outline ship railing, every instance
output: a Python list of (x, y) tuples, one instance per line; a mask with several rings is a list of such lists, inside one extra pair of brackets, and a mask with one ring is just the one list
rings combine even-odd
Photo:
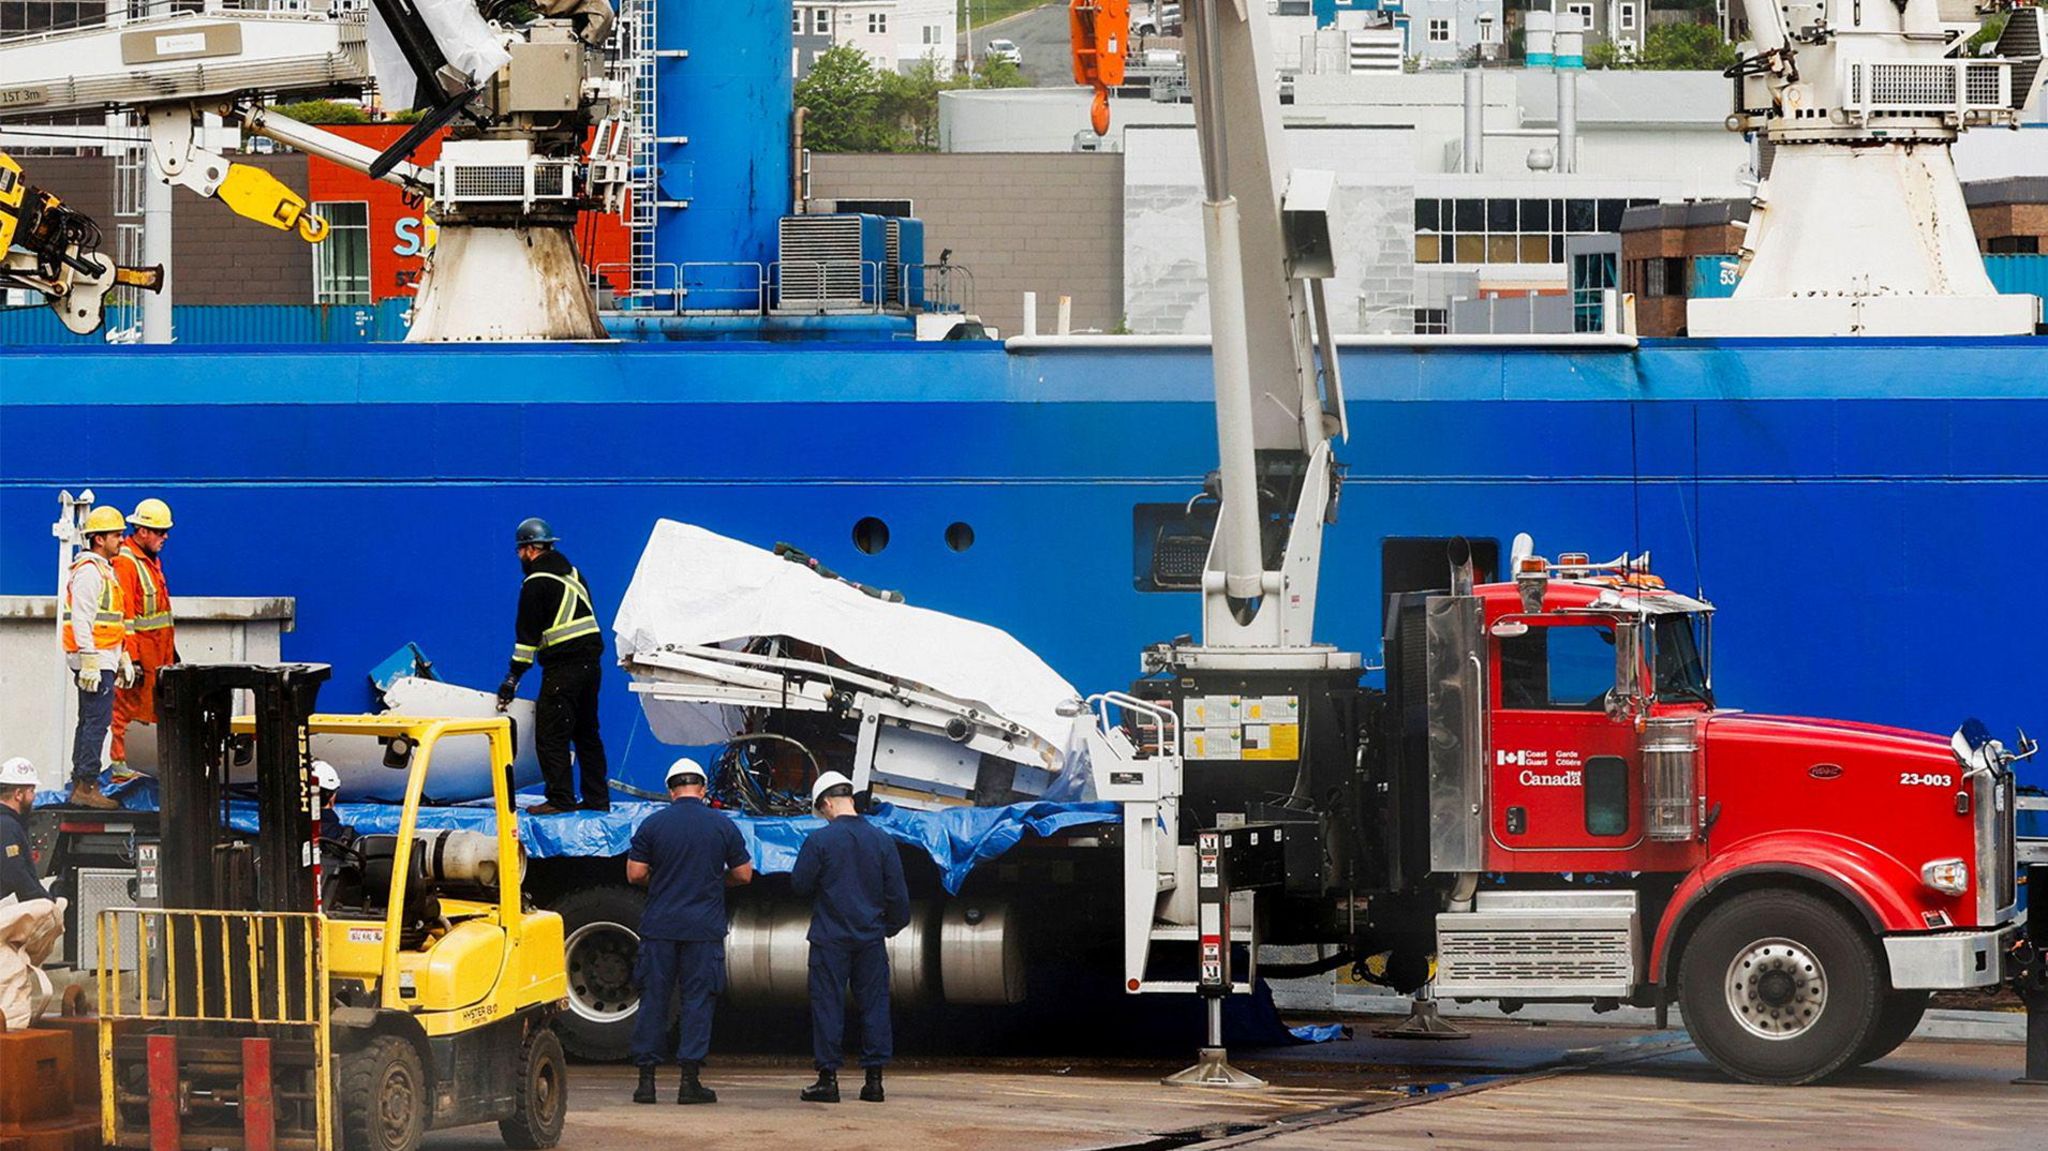
[(947, 263), (893, 265), (895, 293), (892, 300), (915, 310), (952, 313), (976, 313), (976, 284), (972, 271), (963, 265)]
[(645, 290), (619, 293), (616, 285), (632, 282), (633, 262), (610, 262), (597, 265), (592, 274), (592, 285), (599, 293), (602, 310), (631, 313), (760, 315), (766, 310), (767, 288), (766, 270), (760, 262), (740, 261), (640, 264), (647, 273)]

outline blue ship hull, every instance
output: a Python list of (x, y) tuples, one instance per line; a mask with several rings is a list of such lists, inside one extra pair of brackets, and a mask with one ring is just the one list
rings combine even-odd
[[(504, 674), (518, 577), (510, 530), (525, 515), (547, 516), (608, 614), (656, 518), (679, 518), (762, 545), (789, 540), (859, 581), (902, 590), (913, 602), (1004, 626), (1085, 691), (1126, 685), (1144, 646), (1199, 627), (1195, 596), (1136, 590), (1132, 506), (1189, 497), (1216, 458), (1206, 351), (1199, 347), (1052, 347), (894, 344), (271, 348), (196, 347), (15, 350), (0, 356), (0, 593), (48, 593), (54, 491), (85, 486), (124, 509), (148, 494), (169, 499), (179, 523), (165, 562), (174, 593), (298, 597), (285, 656), (335, 664), (328, 708), (368, 706), (367, 670), (408, 640), (420, 644), (445, 677), (487, 687)], [(2048, 562), (2048, 470), (2036, 458), (2048, 424), (2041, 340), (1652, 342), (1630, 348), (1354, 347), (1344, 352), (1352, 431), (1339, 519), (1327, 538), (1319, 636), (1378, 660), (1381, 544), (1386, 537), (1533, 533), (1542, 552), (1653, 550), (1665, 579), (1717, 601), (1715, 682), (1723, 704), (1947, 730), (1974, 714), (2001, 731), (2040, 724), (2045, 704), (2023, 584)], [(645, 786), (673, 753), (653, 741), (620, 677), (610, 680), (603, 716), (614, 758)], [(865, 555), (852, 544), (853, 524), (871, 516), (889, 526), (888, 547)], [(973, 547), (955, 552), (945, 540), (955, 522), (973, 527)]]

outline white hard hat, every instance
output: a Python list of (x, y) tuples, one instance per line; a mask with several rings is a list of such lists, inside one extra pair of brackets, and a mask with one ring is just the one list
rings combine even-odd
[(846, 787), (850, 793), (853, 787), (852, 780), (842, 773), (835, 771), (826, 771), (818, 776), (812, 786), (811, 794), (813, 807), (817, 806), (829, 791), (837, 787)]
[(700, 784), (709, 779), (705, 769), (695, 758), (683, 757), (675, 761), (668, 770), (665, 777), (665, 784), (672, 789), (685, 781), (694, 780)]
[(335, 769), (325, 760), (315, 759), (311, 765), (315, 781), (320, 788), (327, 791), (338, 791), (341, 785), (341, 781)]
[(0, 786), (35, 786), (39, 782), (36, 769), (27, 758), (16, 756), (0, 762)]

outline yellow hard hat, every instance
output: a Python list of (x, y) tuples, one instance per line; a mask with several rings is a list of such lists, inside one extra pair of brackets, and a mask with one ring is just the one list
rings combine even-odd
[(125, 527), (125, 520), (119, 509), (111, 506), (100, 506), (93, 509), (88, 515), (83, 530), (86, 535), (123, 531)]
[(164, 501), (155, 498), (143, 499), (127, 518), (127, 525), (167, 531), (173, 527), (170, 509)]

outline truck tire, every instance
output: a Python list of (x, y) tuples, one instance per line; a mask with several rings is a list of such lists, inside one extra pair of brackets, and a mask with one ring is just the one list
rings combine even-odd
[(1852, 1062), (1853, 1066), (1862, 1066), (1886, 1057), (1910, 1037), (1923, 1017), (1931, 1000), (1932, 992), (1927, 990), (1895, 990), (1886, 994), (1881, 1008), (1878, 1025)]
[(1792, 890), (1746, 892), (1712, 910), (1690, 937), (1681, 960), (1681, 998), (1685, 1023), (1696, 1045), (1717, 1066), (1736, 1079), (1768, 1086), (1812, 1083), (1851, 1065), (1877, 1030), (1886, 990), (1882, 966), (1864, 928), (1822, 899)]
[(554, 1025), (567, 1052), (582, 1060), (609, 1062), (625, 1060), (631, 1053), (631, 1038), (639, 1001), (634, 979), (639, 940), (637, 929), (647, 901), (641, 890), (614, 884), (577, 890), (555, 900), (550, 907), (564, 919), (569, 1009), (557, 1015)]
[(565, 1058), (560, 1040), (552, 1028), (534, 1027), (524, 1043), (519, 1062), (514, 1114), (498, 1123), (505, 1146), (526, 1151), (556, 1147), (560, 1140), (568, 1101), (568, 1084)]
[(411, 1043), (392, 1035), (376, 1035), (363, 1046), (338, 1056), (335, 1107), (343, 1151), (417, 1151), (424, 1135), (431, 1092), (419, 1055)]

